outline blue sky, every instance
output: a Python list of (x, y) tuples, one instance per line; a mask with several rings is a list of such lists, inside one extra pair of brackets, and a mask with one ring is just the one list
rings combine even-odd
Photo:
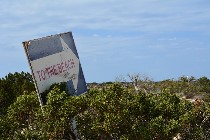
[(145, 74), (157, 81), (172, 78), (176, 79), (181, 76), (193, 76), (197, 78), (204, 76), (210, 77), (210, 5), (210, 0), (135, 0), (131, 1), (125, 0), (59, 0), (20, 0), (16, 1), (8, 0), (1, 0), (0, 11), (0, 77), (4, 77), (9, 73), (25, 71), (30, 72), (29, 66), (26, 57), (22, 44), (23, 41), (34, 39), (46, 36), (64, 32), (72, 31), (75, 42), (79, 55), (85, 77), (87, 82), (97, 82), (114, 81), (117, 76), (135, 73)]

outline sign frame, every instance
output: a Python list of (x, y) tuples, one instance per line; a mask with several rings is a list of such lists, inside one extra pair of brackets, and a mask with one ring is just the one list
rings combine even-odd
[[(39, 99), (41, 106), (45, 104), (43, 100), (42, 94), (45, 90), (49, 89), (50, 85), (54, 83), (66, 82), (67, 84), (68, 91), (70, 95), (79, 95), (83, 94), (87, 92), (87, 87), (85, 79), (77, 51), (74, 41), (73, 37), (72, 32), (66, 32), (36, 39), (31, 40), (22, 42), (32, 74), (35, 86)], [(53, 61), (49, 60), (53, 59)], [(38, 70), (40, 67), (40, 71)]]

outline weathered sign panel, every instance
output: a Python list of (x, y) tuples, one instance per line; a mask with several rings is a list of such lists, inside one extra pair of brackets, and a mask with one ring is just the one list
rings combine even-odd
[(70, 94), (79, 95), (85, 93), (87, 90), (86, 84), (79, 58), (73, 38), (71, 31), (70, 32), (64, 33), (50, 36), (38, 39), (31, 40), (23, 42), (23, 44), (29, 62), (38, 93), (40, 94), (42, 93), (47, 89), (54, 83), (67, 82), (67, 86)]

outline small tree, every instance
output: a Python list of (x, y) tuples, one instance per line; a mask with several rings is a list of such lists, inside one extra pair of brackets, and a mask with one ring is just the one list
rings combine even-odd
[(128, 76), (132, 82), (134, 86), (135, 90), (139, 91), (138, 90), (142, 91), (146, 93), (150, 93), (154, 88), (154, 81), (153, 83), (152, 79), (145, 75), (140, 75), (139, 73), (135, 74), (136, 73), (132, 74), (128, 74)]

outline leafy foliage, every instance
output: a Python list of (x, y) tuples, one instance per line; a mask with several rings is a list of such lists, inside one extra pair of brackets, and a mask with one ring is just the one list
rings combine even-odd
[[(155, 83), (155, 89), (150, 92), (142, 90), (137, 91), (131, 86), (125, 86), (120, 83), (112, 84), (110, 83), (106, 86), (99, 88), (93, 88), (89, 89), (88, 93), (80, 96), (69, 96), (66, 91), (65, 83), (56, 84), (52, 85), (50, 89), (44, 93), (46, 96), (46, 104), (40, 108), (39, 101), (32, 85), (32, 79), (28, 74), (22, 73), (10, 74), (6, 78), (0, 79), (1, 83), (0, 91), (2, 102), (1, 110), (5, 110), (0, 115), (0, 139), (75, 139), (76, 137), (74, 128), (72, 126), (74, 118), (77, 123), (77, 129), (80, 139), (141, 139), (145, 140), (156, 139), (171, 139), (178, 135), (183, 139), (206, 139), (210, 138), (210, 105), (208, 100), (198, 100), (192, 103), (182, 98), (173, 93), (183, 92), (183, 94), (193, 93), (209, 93), (208, 88), (209, 80), (205, 78), (189, 80), (184, 77), (179, 79), (178, 81), (168, 80), (157, 83)], [(3, 95), (7, 93), (12, 95), (11, 100)], [(4, 104), (6, 100), (8, 104)], [(10, 87), (4, 87), (4, 85)]]
[(31, 93), (33, 91), (35, 91), (35, 89), (32, 77), (29, 73), (23, 73), (25, 72), (17, 73), (17, 72), (13, 74), (9, 73), (5, 78), (1, 78), (0, 81), (0, 114), (2, 113), (6, 113), (8, 107), (16, 100), (18, 96), (25, 94), (27, 95)]

